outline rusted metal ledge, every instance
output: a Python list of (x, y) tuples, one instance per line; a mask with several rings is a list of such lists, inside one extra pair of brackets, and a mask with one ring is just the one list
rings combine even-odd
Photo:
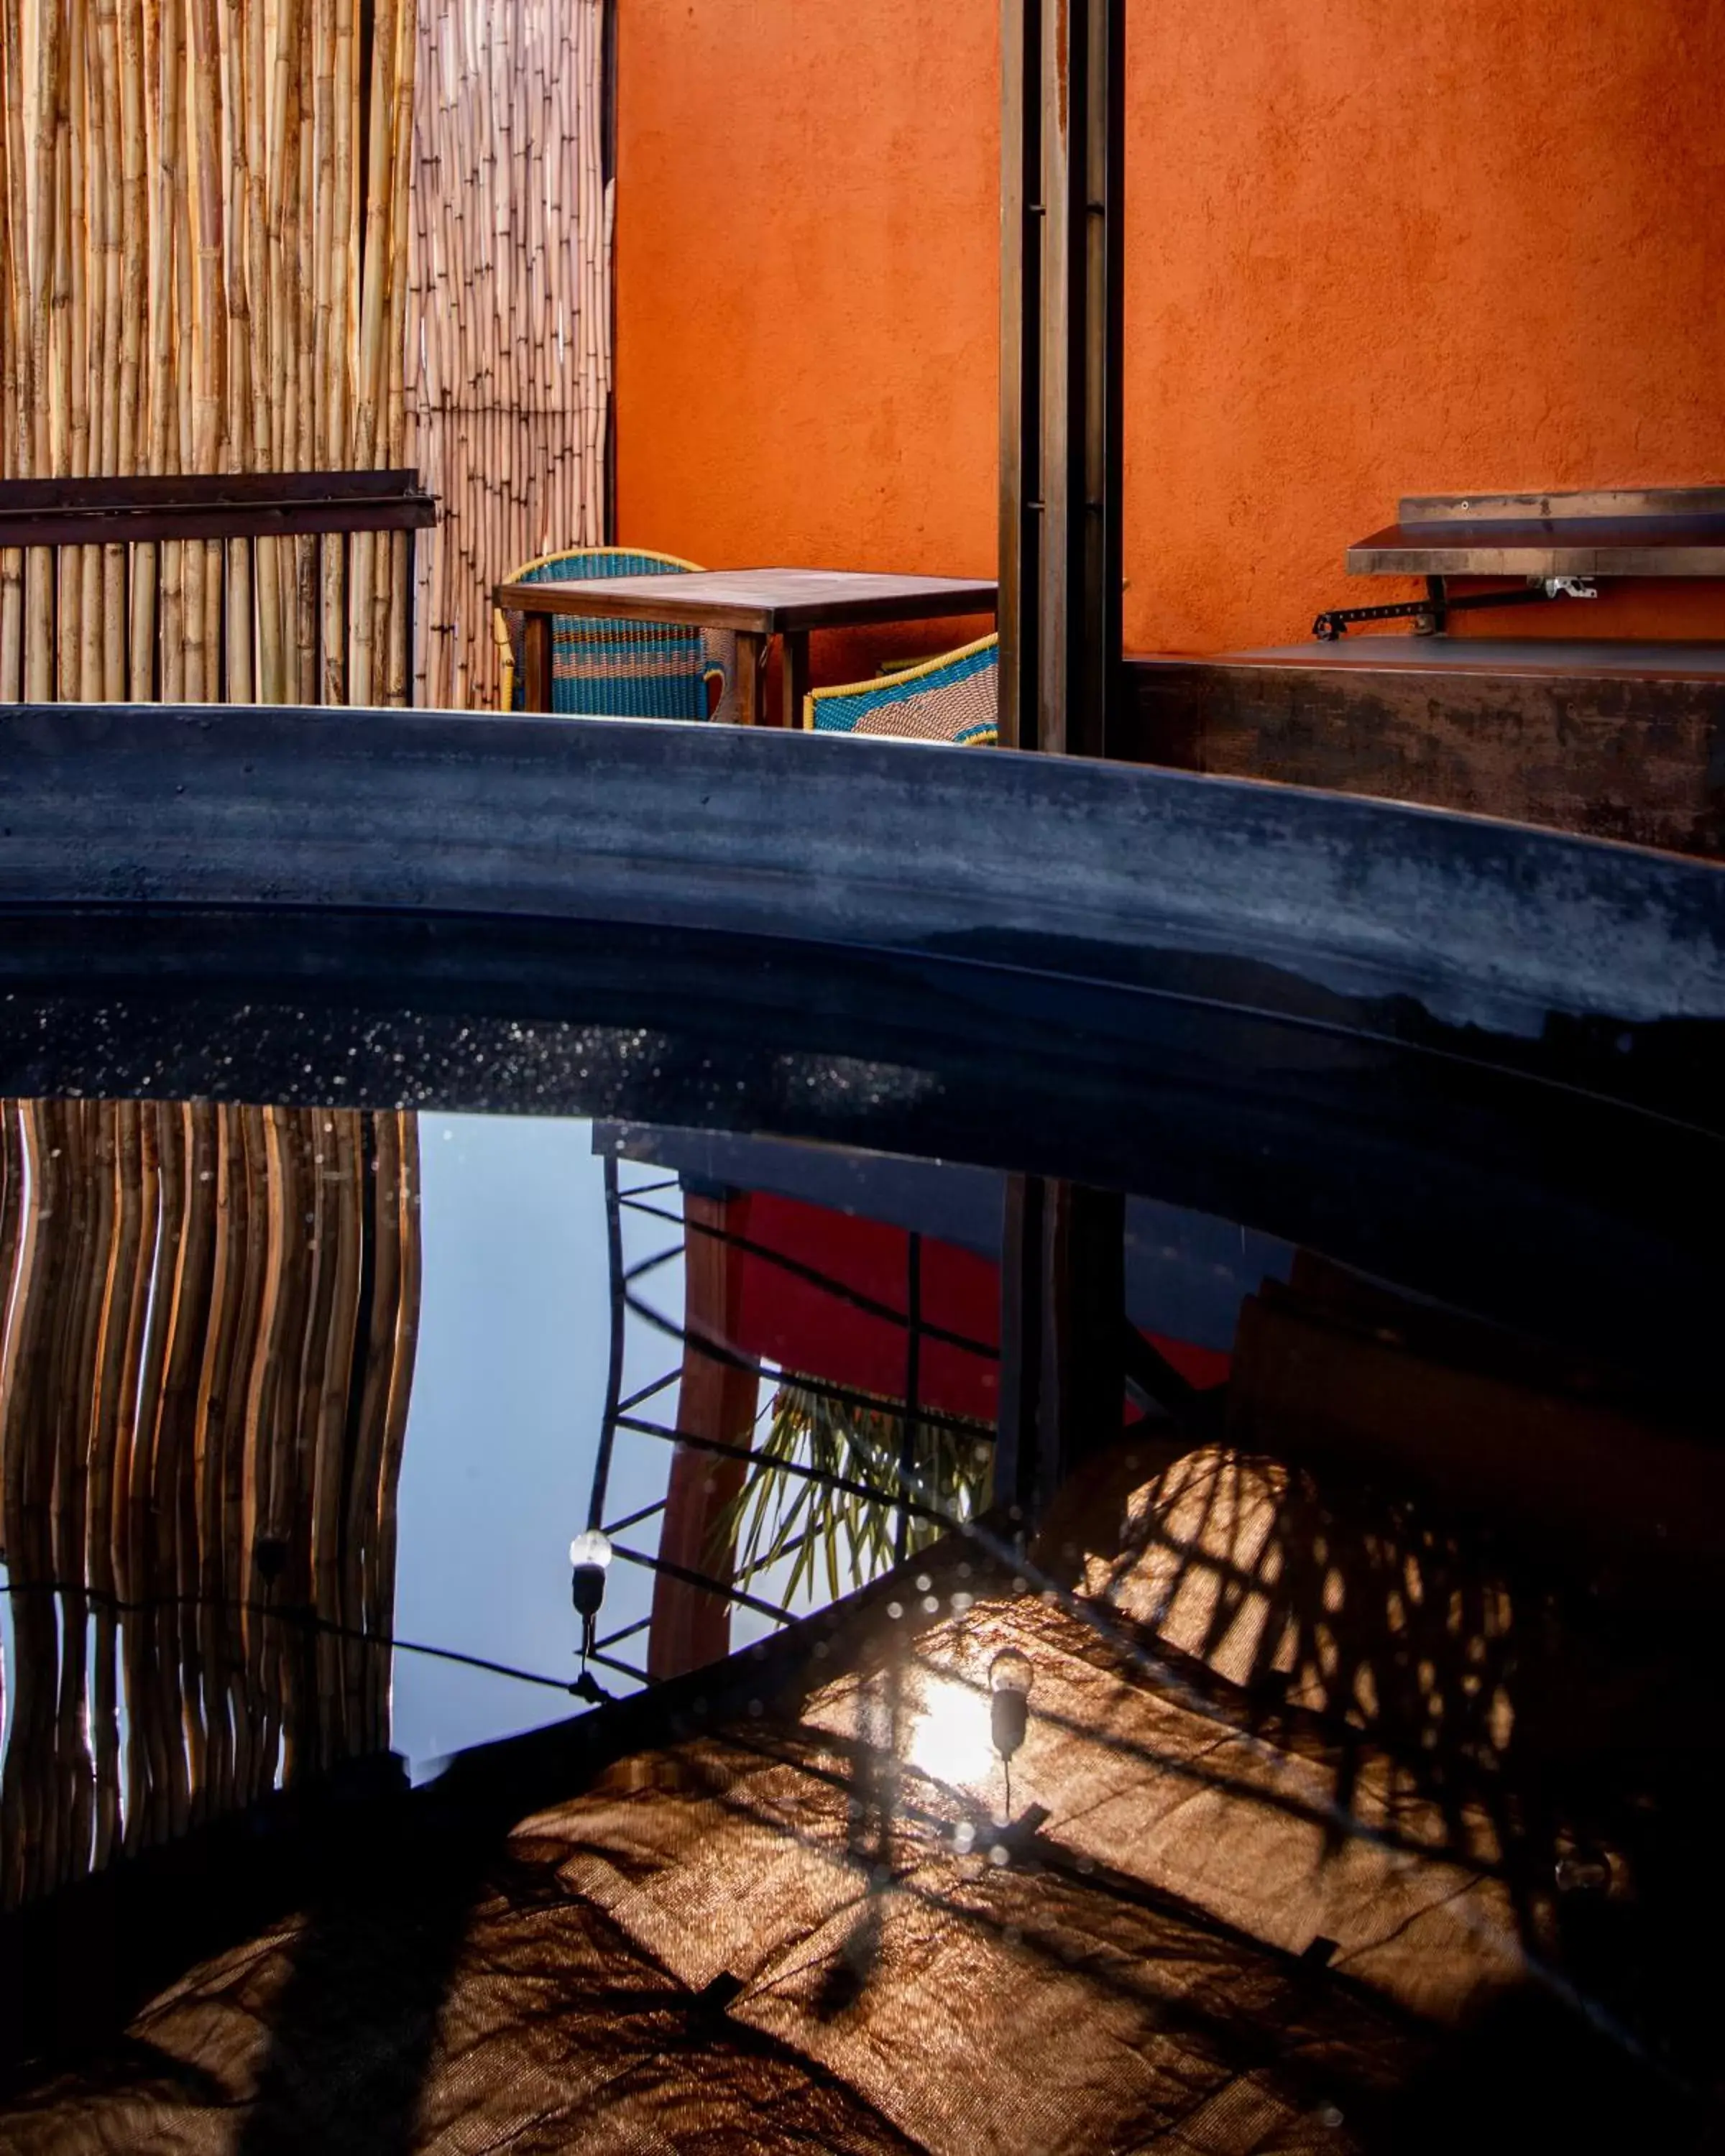
[(1700, 486), (1561, 493), (1403, 498), (1397, 522), (1350, 546), (1346, 558), (1349, 574), (1551, 578), (1725, 578), (1725, 487)]
[(416, 470), (158, 475), (0, 482), (0, 547), (27, 547), (169, 541), (203, 541), (429, 528), (436, 521), (436, 498), (418, 488)]

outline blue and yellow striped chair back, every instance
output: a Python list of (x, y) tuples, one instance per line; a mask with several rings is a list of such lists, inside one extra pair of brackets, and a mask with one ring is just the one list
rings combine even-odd
[(991, 636), (922, 664), (868, 681), (815, 690), (805, 699), (803, 722), (808, 728), (963, 745), (994, 745), (998, 740), (999, 638)]
[[(716, 673), (723, 687), (726, 670), (710, 638), (697, 629), (644, 621), (552, 617), (552, 710), (567, 715), (706, 720), (708, 716), (707, 679)], [(515, 570), (507, 581), (527, 583), (690, 572), (699, 565), (669, 555), (617, 547), (567, 549), (544, 556)], [(519, 610), (494, 609), (495, 632), (499, 648), (503, 710), (523, 708), (523, 618)]]

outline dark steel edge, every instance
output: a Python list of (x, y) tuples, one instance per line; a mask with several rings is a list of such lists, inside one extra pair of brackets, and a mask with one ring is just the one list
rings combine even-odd
[(1725, 1017), (1725, 875), (1710, 864), (1449, 812), (1141, 767), (697, 725), (319, 709), (60, 706), (0, 708), (0, 905), (383, 909), (624, 921), (922, 951), (975, 949), (1081, 973), (1158, 953), (1225, 954), (1353, 995), (1410, 997), (1445, 1021), (1531, 1034), (1555, 1011), (1646, 1020)]

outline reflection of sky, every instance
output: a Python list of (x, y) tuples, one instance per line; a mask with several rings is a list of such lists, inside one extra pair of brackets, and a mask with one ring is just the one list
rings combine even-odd
[[(606, 1383), (609, 1322), (603, 1173), (585, 1122), (424, 1114), (421, 1118), (423, 1290), (418, 1348), (400, 1481), (396, 1636), (456, 1649), (567, 1681), (578, 1670), (567, 1548), (585, 1522)], [(394, 1657), (393, 1743), (422, 1772), (439, 1755), (581, 1711), (560, 1692), (403, 1651)], [(643, 1441), (619, 1450), (609, 1509), (614, 1518), (662, 1496), (670, 1448)], [(647, 1614), (649, 1577), (640, 1568), (614, 1565), (601, 1628), (608, 1631)], [(675, 1350), (634, 1324), (630, 1342), (655, 1367), (625, 1371), (625, 1389), (675, 1362)], [(654, 1304), (680, 1316), (682, 1267), (673, 1261), (649, 1276)], [(677, 1229), (649, 1223), (649, 1238), (630, 1229), (631, 1255), (678, 1240)], [(650, 1551), (657, 1547), (656, 1517), (624, 1537)], [(675, 1421), (675, 1387), (655, 1403), (654, 1419)], [(618, 1650), (639, 1661), (644, 1635)], [(675, 1210), (675, 1190), (655, 1201)]]

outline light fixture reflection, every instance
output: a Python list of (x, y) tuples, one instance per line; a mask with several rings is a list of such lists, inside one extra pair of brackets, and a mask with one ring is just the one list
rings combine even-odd
[(930, 1675), (922, 1678), (919, 1707), (910, 1722), (905, 1753), (906, 1763), (947, 1786), (960, 1787), (984, 1782), (993, 1772), (989, 1702), (975, 1687)]
[(1028, 1727), (1028, 1697), (1034, 1681), (1034, 1671), (1029, 1658), (1018, 1650), (1009, 1648), (996, 1655), (990, 1666), (991, 1738), (994, 1750), (1008, 1763), (1023, 1743)]
[(589, 1528), (578, 1534), (572, 1541), (569, 1552), (572, 1568), (593, 1567), (603, 1572), (610, 1565), (613, 1555), (612, 1545), (605, 1535), (597, 1529)]
[(572, 1601), (582, 1620), (583, 1635), (581, 1652), (583, 1666), (593, 1645), (595, 1620), (603, 1601), (606, 1573), (614, 1553), (608, 1539), (598, 1529), (589, 1528), (572, 1537), (569, 1552), (572, 1571)]

